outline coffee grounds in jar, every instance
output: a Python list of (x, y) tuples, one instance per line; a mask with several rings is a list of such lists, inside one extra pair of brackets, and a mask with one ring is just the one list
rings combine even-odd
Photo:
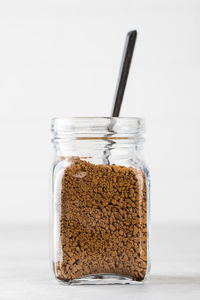
[(61, 191), (58, 233), (59, 241), (55, 265), (55, 269), (56, 277), (63, 281), (68, 281), (92, 274), (114, 274), (127, 276), (136, 281), (143, 281), (147, 270), (147, 208), (146, 179), (143, 171), (136, 168), (112, 165), (96, 165), (78, 158), (72, 158), (72, 162), (70, 166), (65, 169), (62, 181)]

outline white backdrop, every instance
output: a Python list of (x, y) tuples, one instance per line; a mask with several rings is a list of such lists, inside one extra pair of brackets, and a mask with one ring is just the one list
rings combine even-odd
[(49, 178), (52, 153), (52, 146), (50, 142), (50, 119), (56, 116), (108, 116), (110, 113), (126, 32), (133, 29), (138, 29), (138, 38), (132, 66), (122, 109), (121, 116), (144, 116), (147, 122), (147, 142), (145, 146), (146, 157), (151, 169), (152, 181), (152, 222), (199, 222), (200, 198), (200, 177), (199, 173), (200, 163), (200, 89), (199, 85), (200, 65), (200, 2), (196, 0), (97, 0), (44, 0), (24, 1), (7, 0), (0, 2), (0, 126), (1, 139), (0, 176), (1, 187), (0, 222), (48, 222), (48, 205), (50, 194)]

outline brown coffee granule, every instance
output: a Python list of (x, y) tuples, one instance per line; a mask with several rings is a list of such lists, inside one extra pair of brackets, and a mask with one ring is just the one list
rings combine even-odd
[(65, 169), (62, 181), (60, 205), (60, 220), (58, 236), (60, 241), (55, 264), (55, 269), (56, 277), (63, 281), (68, 281), (92, 274), (116, 274), (130, 277), (136, 281), (140, 281), (144, 279), (147, 268), (147, 208), (146, 179), (143, 171), (130, 167), (111, 165), (96, 165), (77, 158), (72, 158), (72, 164)]

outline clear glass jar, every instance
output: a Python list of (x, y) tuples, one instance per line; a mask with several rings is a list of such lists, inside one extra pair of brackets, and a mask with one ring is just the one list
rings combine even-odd
[(99, 284), (122, 283), (135, 283), (140, 282), (147, 278), (150, 270), (149, 239), (149, 219), (150, 181), (148, 169), (143, 159), (144, 123), (143, 119), (136, 118), (57, 118), (52, 120), (53, 143), (55, 148), (55, 157), (53, 169), (52, 236), (52, 253), (53, 267), (56, 278), (61, 282), (67, 284)]

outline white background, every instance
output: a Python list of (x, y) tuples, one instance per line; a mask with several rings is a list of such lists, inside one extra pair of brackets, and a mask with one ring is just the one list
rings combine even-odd
[(199, 84), (200, 68), (200, 1), (196, 0), (97, 0), (39, 0), (30, 1), (1, 0), (0, 5), (0, 131), (1, 145), (0, 168), (1, 197), (0, 206), (0, 221), (15, 223), (31, 222), (48, 223), (48, 207), (50, 195), (50, 169), (53, 152), (50, 140), (50, 121), (53, 116), (109, 116), (126, 33), (133, 29), (138, 29), (138, 38), (123, 105), (121, 116), (142, 116), (146, 118), (147, 130), (145, 152), (152, 174), (152, 222), (175, 222), (196, 223), (200, 222), (200, 176), (199, 172), (200, 164), (200, 88)]

